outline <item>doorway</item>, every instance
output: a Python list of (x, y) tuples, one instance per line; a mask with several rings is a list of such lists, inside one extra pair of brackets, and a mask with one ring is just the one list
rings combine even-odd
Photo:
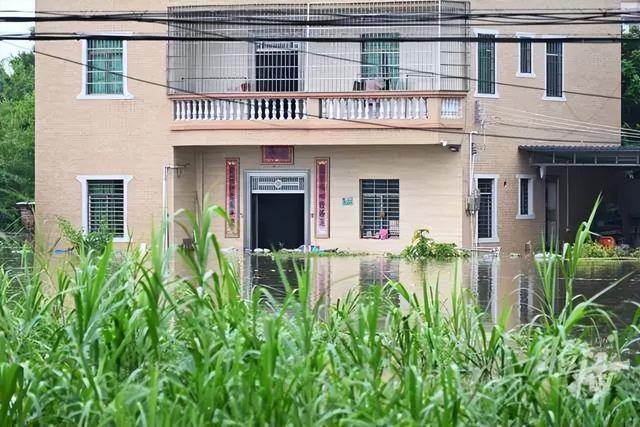
[(559, 182), (558, 177), (548, 176), (545, 182), (545, 241), (550, 248), (558, 242), (559, 208)]
[(286, 249), (295, 249), (305, 244), (304, 233), (304, 194), (293, 194), (261, 193), (252, 195), (252, 204), (251, 208), (253, 221), (251, 249), (260, 248), (273, 250)]
[(285, 249), (295, 249), (310, 242), (309, 220), (310, 214), (309, 210), (308, 171), (302, 171), (246, 171), (245, 176), (246, 195), (245, 202), (245, 248), (254, 249), (258, 248), (274, 250)]

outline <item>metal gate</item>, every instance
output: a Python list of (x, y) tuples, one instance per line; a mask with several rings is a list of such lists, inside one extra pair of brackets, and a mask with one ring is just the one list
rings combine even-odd
[(305, 176), (297, 175), (284, 175), (280, 176), (276, 175), (256, 175), (251, 176), (250, 187), (251, 193), (255, 194), (264, 193), (296, 193), (300, 194), (305, 193)]

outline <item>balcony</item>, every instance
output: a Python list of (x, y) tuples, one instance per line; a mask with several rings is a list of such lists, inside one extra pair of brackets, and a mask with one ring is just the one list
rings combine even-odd
[(464, 126), (463, 117), (465, 93), (455, 92), (378, 92), (366, 93), (358, 92), (341, 94), (301, 94), (263, 93), (241, 94), (219, 94), (207, 96), (172, 96), (173, 110), (172, 130), (177, 131), (189, 130), (258, 129), (357, 129), (386, 128), (393, 126), (424, 128), (460, 129)]

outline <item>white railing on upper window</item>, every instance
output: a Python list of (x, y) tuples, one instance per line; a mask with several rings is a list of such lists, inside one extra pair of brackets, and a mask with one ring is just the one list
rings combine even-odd
[(286, 97), (284, 98), (217, 99), (180, 99), (174, 100), (174, 121), (221, 121), (244, 120), (299, 120), (307, 118), (307, 99)]
[(403, 120), (414, 119), (424, 119), (428, 117), (427, 102), (427, 97), (386, 97), (382, 98), (342, 97), (328, 98), (321, 100), (321, 118), (326, 119), (358, 120), (377, 119)]
[(442, 98), (441, 105), (441, 118), (446, 119), (458, 119), (462, 117), (461, 106), (462, 103), (460, 98)]

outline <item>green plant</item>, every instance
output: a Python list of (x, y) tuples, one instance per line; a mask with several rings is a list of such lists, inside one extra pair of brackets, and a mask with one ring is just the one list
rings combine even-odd
[(102, 254), (105, 250), (107, 246), (113, 239), (113, 235), (106, 223), (102, 222), (97, 230), (85, 233), (81, 230), (76, 228), (67, 220), (59, 216), (57, 220), (60, 230), (64, 238), (67, 239), (72, 246), (77, 252), (92, 251)]
[(412, 243), (402, 251), (401, 256), (411, 260), (432, 258), (440, 260), (466, 256), (466, 252), (458, 248), (457, 245), (450, 243), (441, 243), (437, 242), (429, 236), (429, 229), (419, 229), (414, 232)]
[[(543, 309), (533, 322), (509, 330), (506, 311), (492, 324), (471, 293), (456, 283), (444, 304), (438, 284), (423, 283), (415, 292), (397, 282), (363, 292), (352, 291), (328, 305), (321, 296), (315, 300), (308, 261), (295, 267), (297, 287), (280, 270), (286, 295), (279, 303), (264, 289), (243, 290), (238, 273), (222, 253), (211, 229), (212, 221), (227, 219), (219, 208), (210, 207), (196, 214), (185, 212), (183, 228), (194, 241), (193, 251), (180, 250), (179, 276), (172, 273), (175, 249), (165, 250), (162, 237), (163, 226), (149, 245), (127, 250), (115, 266), (112, 244), (106, 244), (104, 252), (81, 251), (53, 273), (28, 267), (13, 274), (0, 269), (0, 425), (111, 425), (115, 426), (306, 425), (587, 425), (635, 425), (640, 415), (640, 368), (622, 357), (635, 354), (640, 322), (640, 312), (625, 331), (614, 330), (607, 341), (598, 340), (596, 324), (611, 320), (593, 298), (587, 299), (573, 294), (573, 280), (588, 234), (589, 220), (581, 226), (574, 243), (547, 254), (541, 267)], [(565, 280), (565, 298), (561, 297), (558, 274)]]

